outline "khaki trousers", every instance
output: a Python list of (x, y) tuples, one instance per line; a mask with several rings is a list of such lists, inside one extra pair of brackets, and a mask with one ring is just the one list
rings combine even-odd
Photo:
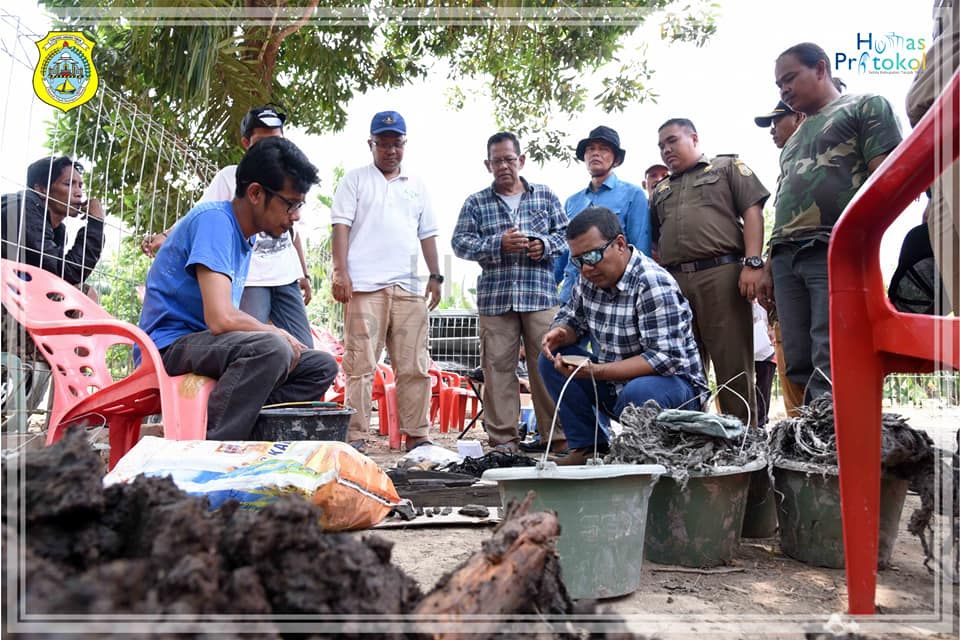
[(385, 345), (395, 374), (400, 431), (411, 437), (427, 436), (429, 427), (429, 407), (431, 395), (431, 379), (428, 372), (427, 336), (428, 332), (427, 307), (423, 297), (409, 292), (396, 284), (374, 292), (355, 292), (345, 308), (345, 348), (342, 364), (346, 379), (346, 404), (356, 410), (349, 423), (348, 441), (366, 439), (369, 434), (370, 426), (373, 377), (380, 356)]
[[(739, 276), (742, 266), (735, 263), (715, 267), (692, 273), (671, 272), (691, 306), (694, 322), (694, 330), (705, 372), (712, 360), (718, 385), (731, 381), (729, 387), (744, 398), (750, 405), (750, 426), (756, 426), (756, 409), (752, 306), (739, 292)], [(746, 405), (733, 393), (725, 389), (717, 395), (721, 412), (739, 417), (745, 424), (748, 419)]]
[[(558, 306), (540, 311), (519, 313), (511, 312), (494, 316), (479, 315), (481, 362), (484, 376), (483, 399), (483, 415), (485, 428), (492, 446), (518, 440), (519, 404), (519, 382), (515, 371), (518, 363), (521, 335), (525, 348), (533, 405), (542, 442), (547, 442), (556, 404), (547, 391), (537, 366), (538, 356), (542, 339), (556, 314)], [(556, 449), (565, 447), (565, 437), (558, 421), (552, 443)]]

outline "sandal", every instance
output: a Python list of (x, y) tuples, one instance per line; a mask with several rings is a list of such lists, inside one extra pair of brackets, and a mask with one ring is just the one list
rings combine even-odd
[(516, 441), (511, 441), (509, 442), (501, 443), (494, 446), (492, 448), (493, 451), (510, 454), (517, 455), (520, 453), (520, 449)]
[(404, 446), (404, 451), (409, 452), (421, 446), (428, 445), (436, 445), (427, 438), (422, 438), (424, 439), (417, 441), (414, 445), (410, 446), (405, 443)]

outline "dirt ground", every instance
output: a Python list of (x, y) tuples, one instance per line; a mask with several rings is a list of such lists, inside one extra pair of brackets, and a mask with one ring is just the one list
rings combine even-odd
[[(681, 573), (644, 560), (640, 589), (631, 595), (603, 601), (609, 611), (626, 617), (632, 632), (670, 636), (702, 633), (707, 628), (713, 636), (740, 637), (761, 633), (766, 637), (796, 637), (797, 633), (821, 631), (832, 614), (845, 612), (847, 591), (844, 571), (809, 566), (783, 555), (777, 537), (766, 539), (743, 539), (731, 566), (720, 568), (723, 573)], [(906, 526), (913, 509), (919, 506), (919, 497), (909, 494), (903, 511), (890, 569), (879, 572), (876, 601), (880, 615), (873, 623), (861, 623), (857, 629), (871, 637), (888, 637), (895, 631), (901, 637), (958, 637), (956, 610), (941, 617), (936, 602), (956, 602), (957, 588), (924, 568), (922, 547), (918, 539), (907, 532)], [(429, 590), (441, 576), (471, 555), (490, 534), (490, 527), (439, 527), (381, 530), (377, 534), (395, 543), (392, 559), (420, 584), (421, 590)], [(960, 424), (960, 408), (899, 407), (894, 410), (910, 418), (911, 426), (927, 430), (938, 444), (947, 445)], [(373, 438), (369, 455), (385, 468), (393, 466), (401, 454), (386, 448), (386, 439)], [(457, 433), (442, 434), (430, 434), (435, 443), (456, 451)], [(487, 443), (482, 429), (478, 425), (465, 437)]]
[[(828, 629), (841, 635), (851, 630), (868, 637), (936, 638), (959, 637), (956, 610), (958, 587), (925, 569), (920, 542), (905, 530), (911, 512), (920, 504), (917, 495), (907, 495), (890, 568), (879, 573), (877, 591), (878, 617), (858, 620), (855, 627), (828, 623), (832, 614), (845, 612), (847, 591), (844, 571), (808, 566), (781, 554), (778, 538), (743, 540), (731, 564), (716, 572), (688, 573), (644, 561), (640, 589), (630, 595), (602, 601), (606, 610), (625, 619), (630, 630), (646, 637), (690, 637), (707, 633), (711, 637), (818, 637)], [(415, 581), (423, 592), (430, 591), (441, 577), (467, 559), (492, 535), (490, 526), (436, 526), (425, 528), (377, 530), (374, 535), (394, 543), (391, 560)], [(939, 446), (949, 446), (960, 423), (960, 408), (900, 407), (892, 409), (910, 418), (911, 425), (928, 431)], [(368, 454), (384, 468), (392, 468), (403, 453), (389, 450), (386, 439), (371, 433)], [(435, 443), (455, 451), (458, 433), (438, 434), (430, 433)], [(487, 438), (478, 425), (465, 438), (479, 440), (485, 447)], [(372, 534), (366, 531), (348, 534), (360, 538)]]

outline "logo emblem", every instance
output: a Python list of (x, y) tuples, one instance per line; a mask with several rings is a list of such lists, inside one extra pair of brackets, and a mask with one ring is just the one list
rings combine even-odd
[(92, 58), (92, 51), (95, 43), (79, 32), (50, 31), (42, 40), (36, 42), (39, 52), (39, 62), (34, 71), (33, 82), (35, 93), (45, 103), (66, 112), (87, 102), (95, 95), (99, 84), (99, 77)]

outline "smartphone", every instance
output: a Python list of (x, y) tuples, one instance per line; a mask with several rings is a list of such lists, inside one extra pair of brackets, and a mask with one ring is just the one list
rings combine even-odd
[(560, 357), (563, 364), (574, 367), (580, 366), (580, 365), (589, 360), (589, 357), (580, 355), (561, 355)]

